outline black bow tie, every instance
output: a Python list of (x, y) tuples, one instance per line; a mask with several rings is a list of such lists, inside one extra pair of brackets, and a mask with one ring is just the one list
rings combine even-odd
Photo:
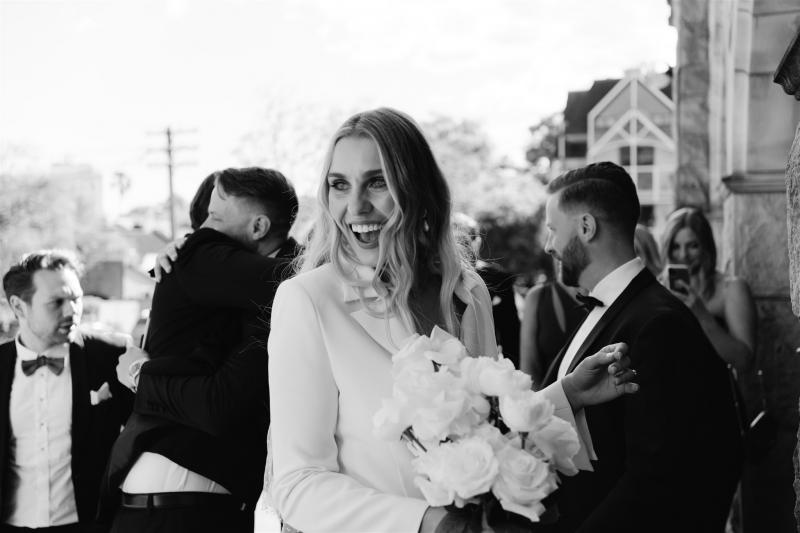
[(27, 361), (22, 361), (22, 370), (25, 375), (28, 376), (32, 375), (39, 367), (46, 366), (56, 375), (60, 375), (64, 367), (64, 358), (51, 358), (40, 354), (36, 359)]
[(576, 294), (576, 299), (581, 303), (583, 307), (589, 311), (593, 310), (596, 307), (604, 307), (603, 302), (596, 298), (588, 295)]

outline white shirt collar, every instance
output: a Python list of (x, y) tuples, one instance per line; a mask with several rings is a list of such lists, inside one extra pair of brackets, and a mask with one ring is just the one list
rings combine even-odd
[(644, 268), (644, 263), (637, 257), (620, 266), (605, 276), (594, 288), (589, 294), (602, 302), (605, 307), (610, 307), (630, 283)]
[(53, 357), (64, 357), (66, 362), (69, 352), (69, 343), (64, 343), (48, 347), (42, 354), (40, 354), (28, 348), (22, 344), (19, 333), (16, 335), (15, 340), (17, 355), (17, 361), (23, 361), (34, 360), (40, 355), (47, 355)]

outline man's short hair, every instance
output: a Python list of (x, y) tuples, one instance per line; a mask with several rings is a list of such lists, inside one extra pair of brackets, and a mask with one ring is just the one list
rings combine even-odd
[(270, 219), (271, 224), (269, 235), (276, 235), (281, 238), (285, 239), (296, 217), (298, 209), (298, 198), (292, 185), (283, 174), (276, 170), (254, 167), (238, 169), (230, 168), (217, 173), (216, 182), (226, 194), (241, 198), (248, 198), (256, 202), (264, 208)]
[(640, 203), (634, 182), (625, 169), (611, 162), (599, 162), (577, 169), (569, 171), (559, 176), (548, 185), (547, 193), (554, 194), (560, 192), (559, 205), (562, 210), (568, 210), (577, 206), (583, 206), (594, 216), (616, 227), (632, 239), (640, 216)]
[(7, 271), (3, 278), (3, 289), (8, 300), (13, 296), (17, 296), (25, 302), (30, 303), (34, 292), (33, 275), (40, 270), (48, 270), (55, 271), (66, 268), (74, 271), (76, 275), (81, 276), (82, 266), (75, 256), (71, 252), (64, 250), (50, 250), (33, 251), (25, 255)]

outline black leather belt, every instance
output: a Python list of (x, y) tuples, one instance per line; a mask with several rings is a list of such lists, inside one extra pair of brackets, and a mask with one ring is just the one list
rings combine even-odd
[(242, 510), (247, 506), (242, 502), (237, 501), (232, 495), (200, 492), (167, 492), (163, 493), (133, 494), (122, 493), (122, 507), (128, 509), (181, 508), (202, 506), (207, 507)]

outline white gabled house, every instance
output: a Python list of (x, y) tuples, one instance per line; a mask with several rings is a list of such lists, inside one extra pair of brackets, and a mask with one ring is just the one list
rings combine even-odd
[(642, 211), (642, 222), (651, 226), (657, 235), (666, 217), (675, 205), (675, 174), (677, 163), (675, 133), (675, 106), (670, 97), (670, 77), (666, 75), (646, 76), (637, 71), (629, 71), (622, 80), (602, 80), (595, 82), (588, 91), (570, 92), (564, 113), (565, 121), (562, 138), (559, 144), (561, 171), (600, 161), (612, 161), (626, 168), (637, 185)]

